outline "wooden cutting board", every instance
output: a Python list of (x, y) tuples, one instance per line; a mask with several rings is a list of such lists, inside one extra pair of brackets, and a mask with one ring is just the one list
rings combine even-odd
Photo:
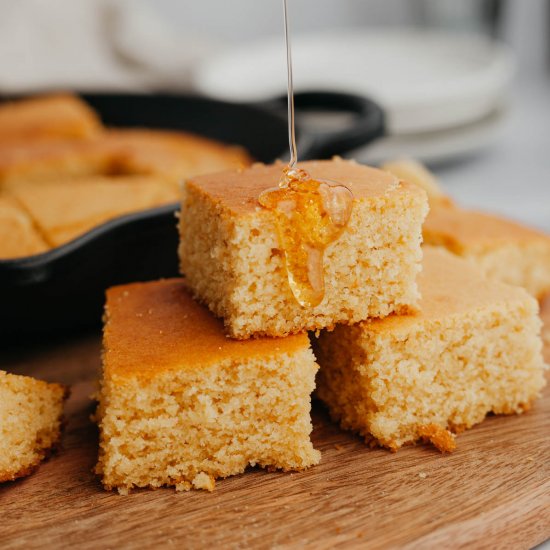
[[(92, 471), (97, 451), (97, 432), (89, 417), (93, 410), (91, 396), (100, 366), (100, 338), (96, 335), (67, 342), (51, 343), (36, 350), (4, 352), (0, 358), (2, 369), (72, 384), (73, 392), (67, 407), (68, 420), (62, 450), (28, 478), (3, 485), (0, 489), (0, 548), (136, 548), (159, 547), (190, 548), (323, 548), (346, 547), (375, 548), (529, 548), (550, 537), (550, 386), (531, 411), (521, 416), (487, 418), (485, 422), (458, 437), (458, 448), (452, 455), (442, 455), (429, 446), (407, 447), (394, 454), (384, 450), (367, 448), (359, 438), (340, 431), (317, 403), (314, 407), (314, 445), (322, 451), (322, 464), (306, 472), (290, 474), (270, 473), (258, 469), (218, 482), (214, 493), (197, 492), (177, 493), (170, 489), (137, 491), (126, 497), (103, 491)], [(550, 303), (543, 312), (550, 328)], [(547, 344), (546, 357), (550, 362), (550, 348)]]

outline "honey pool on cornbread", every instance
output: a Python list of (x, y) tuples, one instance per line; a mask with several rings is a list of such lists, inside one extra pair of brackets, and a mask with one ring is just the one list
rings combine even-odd
[(307, 172), (289, 167), (283, 170), (283, 176), (278, 186), (262, 192), (258, 202), (275, 214), (279, 245), (283, 253), (289, 286), (297, 302), (304, 307), (310, 308), (319, 305), (324, 298), (325, 291), (324, 276), (324, 254), (327, 247), (339, 238), (345, 229), (350, 218), (353, 206), (353, 195), (347, 187), (331, 182), (314, 180)]
[(419, 285), (422, 296), (419, 313), (404, 316), (394, 315), (378, 320), (372, 320), (353, 326), (338, 326), (333, 332), (323, 331), (316, 343), (316, 355), (321, 368), (317, 382), (317, 394), (327, 404), (331, 414), (346, 429), (357, 431), (368, 438), (374, 437), (381, 445), (394, 449), (422, 438), (428, 439), (442, 450), (451, 451), (454, 447), (454, 436), (449, 432), (458, 432), (482, 421), (489, 412), (500, 414), (520, 413), (531, 405), (545, 383), (537, 302), (523, 289), (484, 279), (479, 271), (468, 262), (435, 247), (425, 247), (423, 269), (419, 277)]
[(257, 200), (260, 194), (279, 182), (284, 165), (280, 163), (268, 166), (258, 165), (245, 170), (220, 173), (190, 179), (184, 184), (180, 222), (180, 264), (193, 294), (225, 322), (229, 334), (236, 338), (264, 335), (279, 336), (333, 326), (337, 323), (355, 323), (370, 317), (382, 317), (393, 312), (405, 312), (415, 307), (418, 299), (416, 280), (421, 258), (421, 226), (428, 210), (426, 193), (412, 184), (400, 183), (393, 175), (350, 161), (335, 159), (329, 161), (300, 162), (297, 167), (304, 170), (315, 180), (326, 180), (347, 186), (355, 197), (351, 218), (340, 237), (327, 247), (324, 261), (325, 297), (318, 306), (304, 307), (298, 304), (290, 289), (283, 251), (279, 242), (274, 212), (261, 207)]
[(313, 390), (317, 366), (306, 334), (281, 339), (263, 338), (246, 341), (233, 341), (225, 336), (222, 323), (192, 299), (182, 280), (167, 280), (149, 283), (138, 283), (110, 289), (107, 294), (103, 371), (98, 412), (100, 431), (100, 452), (97, 470), (106, 488), (117, 488), (122, 492), (135, 487), (155, 487), (170, 485), (179, 489), (200, 488), (213, 490), (215, 478), (241, 473), (249, 464), (284, 470), (299, 470), (318, 463), (320, 455), (311, 444), (310, 394)]

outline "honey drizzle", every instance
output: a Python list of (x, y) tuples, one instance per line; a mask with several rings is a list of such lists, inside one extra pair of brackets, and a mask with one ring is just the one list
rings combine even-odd
[(259, 198), (259, 203), (266, 208), (273, 211), (275, 215), (279, 244), (284, 251), (285, 263), (290, 288), (298, 303), (304, 307), (315, 307), (321, 303), (325, 295), (324, 268), (324, 255), (326, 248), (340, 237), (347, 225), (351, 215), (353, 204), (353, 194), (346, 186), (333, 182), (313, 179), (305, 170), (297, 168), (297, 148), (295, 136), (295, 120), (291, 45), (288, 18), (287, 0), (283, 0), (285, 39), (287, 59), (289, 139), (290, 155), (289, 164), (283, 171), (279, 186), (262, 192)]
[[(285, 41), (287, 68), (287, 98), (288, 120), (289, 145), (290, 151), (290, 158), (288, 166), (290, 170), (294, 169), (298, 160), (296, 139), (295, 136), (295, 111), (294, 104), (293, 81), (293, 72), (292, 57), (290, 33), (287, 0), (283, 0), (284, 25)], [(283, 173), (283, 182), (286, 177), (288, 170)]]

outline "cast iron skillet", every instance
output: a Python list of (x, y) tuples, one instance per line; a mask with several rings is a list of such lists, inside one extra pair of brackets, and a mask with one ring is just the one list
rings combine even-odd
[[(113, 285), (134, 281), (143, 281), (178, 275), (176, 216), (178, 205), (174, 204), (121, 217), (96, 227), (73, 241), (45, 253), (20, 259), (0, 261), (0, 341), (15, 334), (73, 330), (98, 324), (101, 320), (105, 289)], [(163, 128), (188, 131), (228, 143), (243, 145), (257, 161), (269, 162), (288, 156), (288, 141), (286, 117), (286, 98), (280, 98), (257, 105), (231, 103), (198, 97), (178, 95), (98, 94), (83, 94), (84, 99), (95, 108), (107, 126)], [(351, 124), (344, 129), (311, 135), (297, 125), (300, 159), (329, 158), (366, 144), (384, 134), (384, 116), (382, 110), (370, 100), (346, 94), (326, 92), (308, 92), (295, 95), (297, 114), (312, 110), (342, 112), (353, 115)]]

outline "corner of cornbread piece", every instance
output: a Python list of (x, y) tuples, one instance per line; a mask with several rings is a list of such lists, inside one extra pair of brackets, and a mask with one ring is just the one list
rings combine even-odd
[(489, 279), (523, 287), (536, 298), (541, 299), (550, 291), (550, 236), (512, 221), (490, 214), (453, 207), (432, 208), (428, 215), (423, 229), (424, 239), (427, 244), (442, 246), (477, 265)]
[(68, 395), (67, 387), (57, 384), (47, 383), (30, 377), (15, 375), (0, 371), (0, 483), (29, 475), (60, 441), (62, 424), (63, 404)]
[(0, 260), (7, 259), (11, 259), (28, 256), (46, 251), (49, 247), (35, 227), (31, 219), (24, 210), (20, 208), (16, 201), (12, 198), (5, 195), (0, 195)]
[(257, 200), (262, 191), (277, 185), (284, 166), (280, 163), (268, 166), (256, 165), (248, 169), (193, 178), (184, 184), (180, 222), (180, 266), (195, 296), (223, 319), (230, 335), (238, 339), (261, 335), (282, 336), (307, 330), (315, 330), (341, 323), (355, 323), (370, 317), (382, 317), (394, 312), (405, 312), (416, 306), (418, 298), (416, 279), (421, 259), (421, 227), (428, 210), (426, 192), (412, 185), (398, 182), (394, 176), (379, 170), (341, 159), (300, 163), (299, 167), (306, 170), (314, 179), (329, 180), (347, 185), (356, 197), (351, 218), (342, 236), (326, 249), (324, 260), (325, 296), (320, 305), (310, 308), (300, 306), (293, 296), (288, 282), (283, 251), (280, 246), (273, 212), (261, 207)]
[(451, 206), (453, 203), (452, 199), (446, 195), (436, 177), (421, 163), (413, 159), (404, 158), (398, 159), (384, 163), (381, 168), (397, 177), (399, 179), (418, 186), (426, 191), (431, 206), (437, 206), (442, 205)]
[(195, 303), (181, 278), (148, 283), (140, 283), (112, 288), (108, 291), (104, 335), (103, 374), (98, 411), (100, 434), (100, 450), (97, 470), (106, 488), (126, 492), (134, 487), (175, 486), (177, 490), (196, 488), (212, 490), (216, 478), (242, 473), (249, 464), (284, 470), (301, 470), (319, 462), (320, 456), (310, 441), (312, 426), (310, 417), (311, 399), (317, 366), (306, 334), (280, 339), (263, 338), (246, 341), (229, 340), (225, 335), (222, 324), (204, 307)]
[(420, 311), (414, 314), (369, 321), (353, 326), (337, 326), (333, 332), (323, 331), (316, 343), (316, 354), (320, 367), (316, 393), (327, 405), (333, 418), (339, 420), (343, 428), (354, 430), (367, 437), (373, 435), (381, 445), (394, 449), (421, 439), (429, 440), (441, 450), (452, 451), (455, 441), (449, 432), (458, 432), (482, 421), (489, 412), (500, 414), (520, 413), (528, 408), (545, 384), (538, 304), (524, 289), (486, 280), (470, 263), (436, 247), (425, 247), (422, 273), (418, 276), (421, 294)]

